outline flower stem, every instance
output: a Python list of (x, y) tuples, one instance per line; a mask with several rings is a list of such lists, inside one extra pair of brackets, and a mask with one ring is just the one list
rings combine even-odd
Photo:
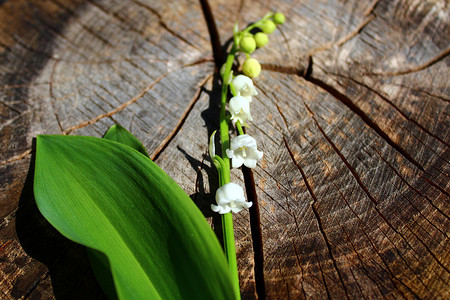
[[(222, 157), (224, 166), (221, 170), (220, 181), (220, 186), (230, 182), (230, 161), (226, 154), (226, 151), (229, 147), (229, 132), (228, 121), (226, 117), (226, 109), (228, 89), (228, 80), (231, 73), (231, 68), (235, 58), (236, 48), (234, 44), (233, 47), (227, 57), (225, 65), (225, 70), (223, 74), (222, 81), (223, 81), (221, 95), (220, 118), (220, 134), (222, 150)], [(232, 212), (222, 215), (223, 240), (224, 244), (224, 250), (228, 263), (232, 278), (232, 282), (235, 293), (235, 298), (239, 300), (240, 298), (239, 279), (237, 265), (235, 243)]]
[(236, 127), (238, 131), (239, 135), (243, 135), (244, 133), (242, 126), (240, 122), (241, 121), (237, 121), (236, 123)]
[(238, 273), (236, 254), (234, 234), (232, 212), (222, 215), (223, 238), (224, 244), (224, 250), (232, 277), (232, 283), (234, 288), (235, 294), (235, 299), (239, 300), (240, 298), (239, 278)]

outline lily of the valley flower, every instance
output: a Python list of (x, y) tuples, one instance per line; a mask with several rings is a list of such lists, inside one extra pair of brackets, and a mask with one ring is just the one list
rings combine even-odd
[(232, 168), (238, 168), (243, 164), (249, 168), (255, 168), (257, 163), (263, 156), (263, 152), (258, 150), (257, 147), (256, 140), (252, 137), (247, 134), (243, 134), (232, 138), (230, 144), (230, 149), (227, 149), (226, 152), (227, 156), (232, 159)]
[[(258, 94), (253, 84), (252, 80), (248, 77), (244, 75), (237, 75), (231, 82), (232, 87), (233, 85), (234, 91), (234, 96), (238, 96), (249, 97), (255, 96)], [(249, 102), (251, 102), (251, 98), (250, 97)]]
[(211, 208), (214, 212), (218, 212), (220, 214), (225, 214), (231, 212), (229, 211), (236, 213), (240, 211), (245, 208), (248, 208), (252, 206), (252, 202), (246, 202), (243, 189), (238, 185), (234, 183), (228, 183), (217, 189), (216, 194), (216, 201), (217, 205), (211, 204)]
[(247, 120), (251, 121), (253, 120), (250, 113), (250, 104), (249, 97), (240, 96), (236, 96), (232, 98), (231, 97), (229, 104), (229, 110), (231, 114), (231, 121), (235, 124), (238, 120), (242, 125), (246, 124)]

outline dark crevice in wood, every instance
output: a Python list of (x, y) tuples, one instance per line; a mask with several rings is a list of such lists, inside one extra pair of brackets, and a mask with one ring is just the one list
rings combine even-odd
[(285, 66), (269, 63), (261, 63), (261, 66), (262, 70), (270, 71), (275, 72), (286, 74), (300, 75), (302, 78), (304, 73), (304, 69), (296, 67), (290, 66)]
[(308, 181), (305, 173), (300, 165), (296, 160), (292, 151), (285, 137), (283, 137), (284, 144), (294, 164), (300, 172), (302, 176), (304, 182), (310, 195), (313, 199), (311, 205), (312, 209), (317, 221), (319, 230), (323, 238), (327, 248), (329, 256), (332, 262), (340, 281), (344, 291), (347, 299), (349, 299), (348, 291), (345, 283), (337, 265), (337, 263), (332, 251), (332, 247), (329, 241), (326, 233), (323, 227), (322, 221), (318, 212), (315, 206), (318, 200)]
[(425, 177), (422, 177), (424, 180), (432, 186), (439, 190), (440, 192), (448, 197), (450, 197), (450, 194), (445, 190), (432, 181)]
[(61, 133), (65, 132), (64, 131), (59, 117), (57, 113), (56, 106), (55, 107), (56, 98), (54, 94), (53, 88), (54, 76), (56, 67), (58, 63), (58, 61), (57, 61), (53, 64), (52, 68), (49, 81), (49, 92), (51, 100), (51, 104), (56, 121), (60, 129)]
[(418, 66), (409, 68), (407, 69), (393, 72), (379, 73), (373, 72), (375, 73), (369, 73), (366, 75), (376, 75), (387, 76), (387, 77), (403, 75), (418, 72), (423, 70), (439, 62), (444, 59), (449, 55), (450, 55), (450, 48), (447, 48), (440, 53), (435, 57), (424, 63)]
[(312, 83), (321, 88), (330, 94), (346, 106), (353, 112), (357, 115), (371, 128), (381, 137), (392, 147), (397, 151), (420, 170), (425, 173), (426, 173), (424, 169), (421, 164), (414, 159), (408, 152), (399, 145), (392, 140), (376, 123), (349, 98), (330, 85), (321, 80), (316, 78), (311, 75), (306, 80)]
[(22, 294), (22, 299), (29, 299), (29, 298), (39, 285), (42, 282), (49, 276), (49, 271), (46, 271), (43, 275), (39, 277), (34, 281), (33, 280), (32, 285), (29, 286), (29, 288), (23, 296)]
[(265, 283), (264, 276), (264, 258), (263, 243), (260, 216), (259, 205), (256, 190), (254, 178), (252, 170), (244, 166), (243, 165), (242, 169), (244, 180), (248, 201), (254, 202), (253, 203), (249, 210), (250, 218), (250, 223), (253, 247), (254, 257), (254, 266), (255, 280), (256, 292), (260, 300), (266, 299)]
[[(302, 295), (304, 298), (305, 299), (307, 298), (306, 293), (303, 282), (304, 280), (304, 272), (300, 258), (297, 248), (296, 244), (292, 241), (292, 243), (295, 255), (296, 255), (296, 260), (300, 270), (300, 277), (301, 275), (300, 285), (302, 293)], [(294, 218), (296, 223), (297, 233), (298, 231), (298, 224), (296, 218)]]
[[(144, 8), (149, 11), (157, 17), (158, 19), (159, 24), (168, 32), (185, 43), (196, 49), (200, 52), (200, 49), (182, 36), (174, 31), (165, 23), (163, 18), (161, 14), (153, 8), (146, 4), (139, 1), (133, 0), (132, 1), (132, 2), (139, 6)], [(117, 14), (112, 13), (114, 17), (118, 17)], [(129, 25), (128, 22), (123, 22), (128, 25)], [(123, 20), (121, 17), (119, 20)]]
[(306, 55), (311, 56), (316, 54), (330, 49), (334, 47), (340, 47), (348, 41), (350, 40), (359, 34), (360, 34), (363, 29), (372, 21), (376, 18), (375, 14), (373, 14), (371, 10), (374, 8), (369, 7), (368, 11), (365, 14), (366, 19), (365, 19), (359, 24), (350, 32), (336, 41), (331, 41), (324, 44), (318, 47), (307, 52)]
[[(392, 164), (387, 161), (382, 155), (380, 151), (375, 147), (372, 147), (378, 154), (383, 161), (391, 168), (396, 175), (398, 177), (412, 190), (422, 197), (426, 199), (434, 209), (448, 219), (450, 218), (447, 214), (434, 204), (432, 200), (426, 195), (425, 196), (422, 192), (415, 188), (410, 184), (408, 182), (392, 165)], [(429, 221), (432, 225), (434, 227), (448, 238), (447, 234), (446, 234), (440, 230), (434, 225)], [(420, 213), (420, 210), (416, 209), (419, 213)]]
[(155, 80), (151, 83), (136, 96), (122, 104), (116, 108), (107, 113), (98, 116), (92, 119), (71, 127), (63, 131), (63, 135), (67, 135), (71, 133), (76, 130), (80, 129), (93, 124), (104, 118), (109, 117), (121, 111), (127, 107), (140, 99), (150, 90), (158, 83), (163, 79), (170, 74), (170, 72), (166, 72), (160, 76)]
[(0, 99), (0, 104), (1, 104), (7, 108), (8, 109), (18, 114), (19, 115), (21, 115), (21, 112), (12, 106), (8, 104), (1, 100)]
[[(415, 233), (410, 227), (407, 223), (404, 223), (405, 226), (414, 236), (425, 248), (426, 250), (432, 257), (437, 263), (443, 269), (448, 273), (450, 273), (450, 272), (449, 268), (442, 263), (435, 254), (430, 248), (420, 237), (420, 236)], [(440, 274), (436, 272), (438, 277), (444, 282), (446, 282), (440, 275)], [(427, 289), (430, 293), (431, 295), (431, 293), (432, 292)], [(422, 283), (425, 285), (423, 282)]]
[(283, 120), (287, 130), (289, 131), (289, 124), (281, 108), (278, 104), (277, 102), (276, 105), (276, 106), (279, 113)]
[(327, 299), (332, 299), (328, 286), (327, 282), (326, 281), (324, 273), (321, 266), (320, 261), (318, 257), (317, 253), (315, 253), (315, 257), (317, 262), (317, 265), (319, 269), (322, 279), (325, 289), (327, 295)]
[(208, 0), (200, 0), (200, 2), (205, 20), (208, 28), (214, 59), (217, 70), (222, 66), (223, 62), (223, 57), (220, 39), (215, 20), (211, 9)]
[[(285, 138), (283, 138), (286, 147), (290, 155), (293, 162), (299, 170), (301, 174), (305, 184), (310, 194), (313, 199), (312, 204), (313, 211), (317, 219), (319, 216), (317, 211), (313, 205), (317, 202), (317, 198), (313, 192), (311, 187), (302, 168), (297, 162), (294, 157), (294, 155), (287, 142)], [(383, 262), (386, 268), (392, 276), (394, 278), (412, 294), (417, 296), (409, 287), (395, 276), (389, 268), (387, 264), (382, 257), (371, 240), (368, 236), (363, 229), (364, 234), (371, 244)], [(417, 254), (417, 253), (406, 240), (393, 226), (390, 222), (379, 210), (375, 205), (374, 208), (377, 213), (392, 230), (405, 241), (408, 246)], [(409, 265), (405, 259), (396, 247), (387, 234), (384, 234), (385, 236), (391, 243), (397, 251), (400, 257), (405, 263), (411, 271), (415, 274), (414, 270)], [(330, 256), (339, 275), (340, 275), (339, 270), (336, 266), (336, 262), (335, 262), (331, 252), (331, 246), (326, 238), (325, 233), (322, 228), (321, 232), (324, 236), (325, 241), (328, 247), (329, 245), (328, 251), (330, 252)], [(357, 218), (362, 222), (355, 212), (351, 209)], [(427, 288), (424, 283), (419, 279), (427, 290)], [(345, 200), (348, 206), (350, 207), (347, 201)], [(343, 282), (341, 277), (340, 276), (341, 282)], [(321, 228), (319, 224), (319, 229)], [(318, 218), (318, 222), (320, 221)]]
[(370, 193), (367, 188), (363, 183), (361, 179), (358, 174), (354, 168), (348, 161), (337, 147), (333, 142), (327, 135), (321, 127), (317, 121), (314, 115), (314, 113), (309, 107), (303, 99), (303, 102), (308, 111), (311, 115), (311, 117), (315, 123), (322, 135), (327, 141), (349, 170), (359, 185), (371, 201), (377, 206), (378, 202)]
[(305, 68), (305, 66), (291, 66), (281, 65), (270, 63), (261, 63), (261, 66), (262, 70), (280, 73), (283, 74), (293, 75), (297, 75), (304, 78), (308, 78), (311, 75), (312, 71), (312, 56), (308, 56), (308, 64)]
[(167, 147), (177, 134), (179, 132), (193, 108), (200, 98), (204, 90), (204, 86), (208, 80), (213, 76), (209, 75), (204, 79), (203, 79), (200, 85), (196, 94), (194, 95), (182, 116), (180, 116), (179, 120), (175, 127), (160, 144), (152, 153), (150, 157), (153, 161), (157, 160), (160, 155)]
[(306, 71), (304, 74), (304, 79), (308, 80), (312, 74), (313, 70), (313, 58), (314, 57), (310, 56), (308, 58), (308, 63)]
[(278, 269), (281, 279), (284, 284), (286, 288), (287, 295), (287, 299), (289, 299), (290, 300), (291, 298), (289, 283), (286, 279), (283, 273), (283, 269), (280, 262), (278, 262)]
[[(348, 233), (343, 226), (341, 226), (341, 230), (343, 231), (346, 236), (349, 243), (352, 249), (356, 255), (360, 263), (361, 267), (360, 267), (364, 272), (367, 277), (368, 278), (375, 284), (383, 297), (383, 298), (387, 299), (382, 290), (378, 281), (372, 278), (370, 271), (369, 272), (365, 266), (367, 264), (361, 256), (359, 252), (357, 250), (353, 242)], [(391, 277), (391, 281), (394, 285), (394, 283)]]
[(357, 84), (366, 88), (380, 97), (380, 98), (391, 106), (407, 120), (411, 122), (418, 127), (427, 134), (432, 137), (436, 139), (440, 142), (448, 147), (450, 147), (450, 145), (438, 136), (434, 134), (420, 124), (415, 120), (411, 118), (402, 111), (389, 99), (371, 87), (370, 87), (364, 83), (358, 81), (354, 79), (349, 77), (336, 74), (337, 76), (341, 76), (346, 78), (356, 83)]
[(363, 15), (367, 17), (368, 16), (373, 13), (376, 7), (380, 1), (381, 0), (374, 0), (368, 7), (364, 13)]
[[(340, 189), (333, 180), (332, 182), (333, 186), (334, 186), (347, 206), (358, 221), (360, 230), (364, 235), (371, 245), (371, 246), (377, 255), (381, 260), (386, 268), (386, 269), (391, 275), (390, 281), (395, 285), (393, 278), (400, 282), (403, 286), (405, 284), (399, 280), (393, 273), (389, 268), (387, 263), (386, 263), (381, 255), (375, 246), (375, 244), (369, 236), (365, 229), (364, 228), (364, 223), (363, 221), (357, 213), (352, 207), (349, 202)], [(354, 249), (358, 256), (359, 258), (359, 253), (357, 252), (355, 247), (353, 246)], [(383, 233), (385, 237), (389, 240), (388, 236), (384, 233)], [(323, 163), (324, 162), (322, 158), (319, 155), (319, 159), (321, 159)], [(380, 231), (381, 231), (381, 227), (377, 226)], [(406, 297), (402, 297), (405, 298), (406, 300)], [(328, 166), (327, 169), (329, 169)]]
[[(429, 293), (430, 291), (426, 285), (416, 272), (414, 270), (411, 266), (411, 265), (404, 257), (400, 251), (395, 245), (394, 241), (391, 239), (389, 234), (385, 233), (385, 236), (393, 246), (397, 253), (399, 257), (404, 263), (404, 264), (416, 277)], [(395, 232), (396, 235), (400, 237), (413, 252), (417, 255), (416, 258), (419, 262), (418, 255), (420, 258), (420, 255), (411, 245), (408, 241), (391, 223), (381, 212), (378, 208), (378, 207), (375, 206), (374, 208), (377, 213), (384, 221), (389, 227), (391, 229)], [(412, 294), (418, 297), (418, 295), (409, 287), (405, 284), (406, 283), (401, 282)]]
[[(332, 261), (334, 267), (336, 271), (343, 288), (347, 299), (350, 299), (347, 289), (346, 285), (343, 280), (341, 273), (338, 267), (337, 268), (337, 263), (332, 252), (332, 248), (331, 243), (330, 243), (323, 227), (322, 221), (320, 215), (315, 206), (316, 202), (313, 202), (311, 206), (313, 212), (317, 221), (319, 229), (324, 240), (327, 248), (328, 253)], [(306, 181), (306, 178), (303, 179)]]

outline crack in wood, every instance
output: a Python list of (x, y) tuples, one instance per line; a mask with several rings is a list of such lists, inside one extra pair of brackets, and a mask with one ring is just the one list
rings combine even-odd
[(319, 269), (322, 279), (325, 289), (327, 295), (327, 299), (332, 299), (328, 286), (327, 281), (326, 283), (325, 275), (324, 273), (317, 253), (315, 251), (315, 256), (317, 263), (317, 265)]
[(418, 93), (424, 94), (432, 98), (436, 98), (437, 99), (448, 103), (449, 101), (450, 103), (450, 98), (445, 98), (445, 97), (441, 95), (437, 95), (432, 93), (428, 91), (422, 90), (418, 88), (415, 88), (407, 86), (402, 84), (392, 82), (389, 84), (403, 88), (405, 88)]
[(366, 11), (362, 14), (366, 17), (373, 13), (376, 7), (380, 1), (381, 0), (373, 0), (371, 4), (369, 4), (367, 9), (366, 10)]
[[(296, 260), (300, 270), (300, 274), (301, 278), (300, 284), (303, 297), (306, 299), (306, 293), (303, 282), (304, 280), (304, 270), (302, 265), (301, 262), (296, 244), (292, 241), (292, 245), (296, 256)], [(298, 230), (298, 223), (297, 226), (297, 232)], [(296, 219), (295, 222), (297, 222)]]
[(352, 174), (358, 184), (368, 197), (374, 204), (375, 205), (377, 205), (379, 201), (372, 196), (365, 185), (363, 183), (361, 179), (354, 168), (348, 161), (345, 157), (333, 142), (326, 134), (319, 124), (315, 117), (314, 113), (309, 107), (303, 99), (302, 100), (308, 112), (310, 113), (311, 117), (324, 138), (326, 139), (329, 144), (340, 158)]
[[(284, 141), (292, 160), (299, 170), (304, 180), (306, 186), (313, 200), (311, 205), (314, 213), (316, 217), (320, 219), (320, 216), (314, 205), (317, 201), (317, 198), (313, 192), (311, 187), (306, 179), (306, 175), (299, 164), (297, 162), (292, 151), (287, 143), (287, 139), (283, 138)], [(412, 251), (418, 255), (418, 254), (405, 238), (397, 231), (386, 217), (385, 217), (374, 204), (374, 208), (377, 213), (384, 221), (395, 233), (403, 239)], [(410, 288), (393, 274), (391, 270), (389, 269), (387, 264), (379, 253), (375, 246), (364, 230), (362, 229), (366, 237), (372, 245), (372, 246), (382, 260), (385, 265), (386, 269), (391, 273), (393, 278), (394, 278), (406, 288), (414, 295), (416, 295), (412, 289)], [(428, 290), (428, 288), (421, 279), (417, 275), (411, 267), (395, 245), (386, 233), (383, 233), (384, 235), (390, 242), (396, 250), (400, 258), (404, 261), (406, 266), (413, 272), (424, 287)], [(350, 206), (348, 202), (339, 190), (337, 189), (353, 213), (359, 220), (362, 224), (362, 221), (356, 213)], [(328, 251), (331, 251), (331, 244), (325, 240), (328, 248), (329, 245)], [(322, 226), (321, 234), (325, 234), (325, 233)], [(340, 271), (336, 268), (337, 272)], [(333, 259), (334, 258), (330, 256)]]
[(121, 105), (108, 113), (102, 114), (88, 121), (86, 121), (77, 125), (71, 126), (70, 128), (63, 130), (63, 135), (67, 135), (74, 131), (85, 127), (93, 124), (104, 118), (109, 117), (119, 112), (135, 102), (141, 98), (159, 82), (164, 78), (172, 72), (170, 71), (165, 73), (160, 76), (154, 81), (151, 83), (136, 96), (131, 99), (127, 101)]
[[(396, 175), (398, 177), (412, 190), (422, 197), (426, 199), (434, 209), (448, 219), (450, 219), (450, 218), (447, 214), (434, 204), (432, 200), (427, 196), (425, 195), (420, 191), (412, 186), (399, 172), (399, 171), (394, 168), (391, 163), (390, 163), (383, 157), (381, 153), (377, 148), (372, 146), (371, 148), (377, 153), (380, 157), (393, 171)], [(429, 221), (432, 226), (434, 227), (448, 238), (450, 237), (445, 233), (440, 230), (434, 225)], [(416, 207), (416, 209), (421, 215), (420, 209), (419, 211)], [(427, 219), (426, 216), (425, 219)]]
[(1, 104), (7, 108), (8, 109), (18, 114), (19, 115), (20, 115), (23, 113), (21, 112), (12, 106), (8, 104), (2, 100), (0, 100), (0, 104)]
[(11, 157), (6, 160), (0, 162), (0, 166), (6, 165), (16, 161), (21, 160), (25, 158), (30, 155), (31, 155), (32, 151), (32, 149), (29, 149), (17, 155)]
[(390, 77), (409, 74), (421, 71), (439, 62), (444, 59), (449, 55), (450, 55), (450, 47), (443, 51), (433, 58), (417, 66), (409, 68), (402, 70), (391, 72), (382, 72), (378, 73), (378, 72), (367, 73), (364, 75), (372, 75)]
[[(340, 195), (340, 196), (343, 200), (352, 213), (356, 218), (358, 220), (359, 228), (371, 245), (371, 246), (378, 256), (383, 262), (384, 263), (386, 268), (396, 280), (398, 280), (393, 274), (390, 270), (387, 265), (384, 261), (381, 255), (376, 248), (374, 243), (364, 228), (364, 223), (363, 221), (357, 213), (351, 206), (347, 199), (333, 180), (332, 183), (335, 188)], [(319, 159), (324, 163), (327, 169), (328, 169), (330, 173), (331, 171), (327, 164), (326, 165), (323, 159), (323, 158), (318, 155)], [(359, 258), (359, 254), (351, 241), (351, 239), (349, 239), (349, 240), (353, 247), (355, 252)], [(378, 225), (377, 226), (377, 227), (383, 234), (386, 238), (388, 238)], [(390, 280), (395, 286), (395, 284), (391, 276)], [(344, 232), (348, 235), (344, 229)], [(364, 267), (364, 262), (363, 264), (363, 269)], [(369, 279), (371, 278), (368, 275)], [(342, 225), (341, 228), (343, 228)]]
[(300, 172), (302, 176), (304, 182), (310, 195), (313, 199), (310, 205), (316, 218), (319, 230), (320, 231), (326, 245), (329, 256), (336, 271), (342, 286), (347, 299), (349, 299), (348, 291), (343, 279), (341, 272), (337, 266), (337, 262), (333, 254), (331, 244), (328, 239), (327, 235), (323, 227), (322, 221), (318, 212), (315, 206), (318, 200), (308, 181), (305, 173), (300, 165), (296, 160), (292, 151), (285, 137), (283, 137), (284, 144), (290, 156), (292, 161), (297, 168)]
[(50, 100), (54, 115), (57, 123), (61, 132), (64, 133), (64, 130), (62, 126), (61, 122), (57, 113), (56, 106), (55, 107), (56, 98), (53, 91), (53, 85), (55, 72), (58, 61), (56, 61), (52, 66), (52, 67), (49, 80), (49, 88)]
[[(430, 292), (430, 291), (423, 281), (411, 266), (400, 251), (395, 244), (391, 239), (389, 234), (385, 233), (384, 234), (385, 238), (392, 244), (400, 259), (403, 260), (404, 264), (416, 277), (425, 288), (426, 290)], [(413, 252), (420, 257), (420, 255), (410, 244), (406, 239), (391, 223), (381, 212), (378, 208), (378, 207), (375, 206), (374, 208), (377, 213), (384, 221), (388, 226), (388, 227), (394, 231), (396, 235), (400, 237)], [(408, 286), (404, 283), (402, 282), (403, 285), (414, 295), (418, 297), (416, 293)], [(420, 262), (420, 261), (416, 255), (415, 259)]]
[[(343, 226), (341, 226), (341, 230), (343, 231), (347, 238), (347, 240), (350, 244), (350, 245), (357, 257), (360, 263), (362, 269), (369, 280), (373, 282), (376, 286), (383, 298), (387, 299), (387, 298), (382, 291), (382, 290), (378, 281), (372, 278), (371, 274), (367, 269), (365, 266), (367, 263), (361, 256), (359, 252), (357, 250), (348, 233)], [(395, 286), (395, 284), (392, 279), (391, 277), (390, 280)]]
[[(148, 42), (166, 54), (170, 56), (171, 54), (164, 48), (160, 47), (160, 45), (151, 40), (146, 37), (145, 37), (144, 33), (139, 31), (133, 27), (131, 26), (130, 25), (128, 29), (135, 32), (140, 34), (144, 39), (147, 43)], [(75, 14), (75, 12), (70, 8), (64, 5), (56, 0), (50, 0), (53, 2), (70, 13)], [(79, 22), (80, 26), (85, 26), (78, 21), (80, 20), (75, 20)], [(115, 45), (110, 44), (109, 46), (113, 47)], [(109, 15), (108, 11), (104, 12), (107, 13)], [(85, 57), (84, 54), (83, 57)]]
[(210, 40), (215, 63), (217, 69), (220, 69), (224, 61), (221, 47), (220, 37), (217, 28), (215, 20), (210, 6), (208, 0), (199, 0), (201, 5), (202, 10), (206, 23), (210, 37)]
[(323, 45), (311, 50), (306, 53), (306, 56), (312, 56), (316, 54), (330, 49), (334, 47), (339, 47), (346, 43), (348, 41), (356, 36), (361, 33), (362, 30), (372, 21), (376, 18), (376, 16), (370, 12), (362, 22), (352, 31), (338, 40), (329, 42)]
[(151, 153), (150, 157), (153, 161), (157, 160), (160, 155), (167, 147), (181, 129), (186, 120), (193, 108), (200, 98), (205, 85), (212, 77), (212, 74), (208, 74), (201, 82), (200, 80), (199, 86), (197, 92), (191, 99), (186, 109), (180, 117), (177, 123), (174, 127), (172, 131), (167, 135), (155, 150)]
[(350, 80), (374, 93), (391, 106), (408, 121), (409, 121), (419, 128), (427, 134), (432, 137), (436, 139), (440, 142), (450, 148), (450, 144), (446, 142), (438, 136), (434, 134), (427, 129), (415, 120), (408, 116), (407, 114), (400, 110), (400, 108), (395, 105), (392, 101), (373, 88), (362, 82), (357, 81), (357, 80), (350, 77), (338, 74), (333, 74), (333, 75), (342, 77)]
[(360, 117), (364, 122), (367, 125), (372, 129), (392, 147), (421, 171), (424, 173), (427, 173), (421, 164), (414, 159), (408, 152), (399, 145), (392, 140), (387, 133), (382, 130), (378, 125), (347, 96), (341, 93), (335, 88), (319, 79), (316, 78), (311, 75), (307, 78), (304, 78), (308, 81), (323, 89), (350, 109), (354, 113)]
[(290, 289), (289, 287), (289, 283), (286, 279), (286, 277), (283, 272), (283, 267), (282, 269), (281, 264), (282, 263), (278, 262), (278, 271), (280, 275), (282, 281), (286, 287), (286, 290), (288, 299), (291, 299)]
[(243, 165), (242, 170), (248, 201), (254, 202), (253, 203), (249, 210), (252, 241), (254, 257), (254, 268), (256, 292), (258, 296), (258, 298), (262, 300), (266, 298), (264, 275), (264, 257), (262, 233), (259, 206), (258, 197), (256, 191), (256, 187), (252, 170), (244, 166)]
[[(405, 226), (414, 236), (425, 248), (426, 250), (432, 257), (437, 263), (443, 269), (448, 273), (450, 273), (450, 272), (449, 268), (444, 265), (437, 257), (435, 254), (428, 246), (420, 237), (420, 236), (415, 233), (408, 225), (407, 223), (404, 223)], [(447, 283), (440, 275), (439, 273), (435, 272), (438, 276), (443, 282)], [(427, 289), (430, 293), (431, 294), (430, 290)], [(426, 286), (423, 282), (422, 283)], [(419, 259), (416, 260), (419, 261)]]
[[(158, 21), (161, 26), (169, 33), (185, 43), (189, 45), (200, 52), (201, 52), (201, 48), (200, 50), (195, 44), (193, 44), (188, 40), (170, 28), (164, 21), (164, 19), (160, 13), (153, 8), (146, 4), (136, 0), (132, 0), (132, 2), (150, 12), (158, 18)], [(123, 23), (128, 25), (131, 27), (125, 19), (121, 18), (118, 14), (109, 12), (102, 7), (101, 9), (117, 18), (123, 22)], [(135, 30), (135, 31), (140, 33), (144, 36), (143, 32), (140, 31), (134, 28), (131, 29)], [(93, 0), (89, 0), (90, 2)]]
[[(99, 115), (92, 119), (71, 127), (62, 131), (62, 135), (67, 135), (74, 131), (85, 127), (93, 124), (104, 118), (109, 117), (121, 111), (130, 105), (134, 103), (140, 99), (158, 83), (167, 76), (171, 73), (182, 69), (188, 67), (203, 63), (209, 61), (205, 59), (195, 61), (187, 64), (175, 69), (169, 71), (163, 74), (151, 83), (139, 93), (139, 94), (112, 110), (107, 113)], [(212, 76), (208, 75), (208, 78)]]

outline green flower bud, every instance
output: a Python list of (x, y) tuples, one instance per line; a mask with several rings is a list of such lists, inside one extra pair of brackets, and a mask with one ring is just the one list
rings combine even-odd
[(261, 65), (260, 64), (256, 59), (252, 58), (249, 58), (245, 60), (242, 66), (242, 70), (245, 75), (251, 78), (257, 77), (260, 73), (261, 69)]
[(285, 16), (281, 13), (277, 12), (273, 17), (273, 19), (274, 23), (280, 25), (284, 23), (285, 21)]
[(260, 27), (261, 30), (265, 33), (269, 34), (275, 31), (276, 27), (275, 23), (271, 20), (266, 20)]
[(262, 32), (257, 32), (254, 37), (257, 47), (261, 48), (267, 44), (269, 40), (267, 35), (266, 34)]
[(248, 53), (252, 53), (256, 48), (256, 43), (254, 38), (252, 37), (254, 36), (246, 36), (240, 40), (240, 48), (244, 51)]

